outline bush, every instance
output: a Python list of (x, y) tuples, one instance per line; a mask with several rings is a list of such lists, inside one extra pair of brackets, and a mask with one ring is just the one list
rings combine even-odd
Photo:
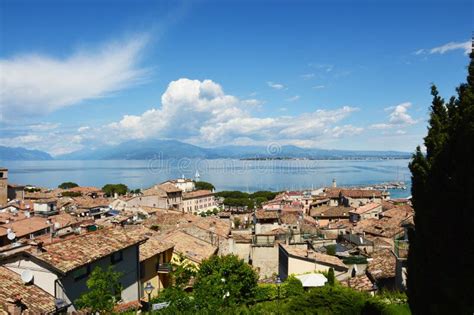
[(74, 188), (80, 186), (76, 183), (72, 182), (64, 182), (59, 185), (58, 184), (58, 188), (63, 189), (69, 189)]
[(280, 292), (283, 297), (289, 297), (296, 296), (300, 295), (304, 293), (304, 289), (302, 284), (300, 280), (293, 275), (290, 275), (281, 286), (281, 292)]
[(257, 288), (256, 289), (255, 297), (255, 301), (260, 302), (266, 301), (273, 300), (278, 298), (278, 289), (276, 285), (274, 284), (259, 284)]
[(345, 258), (342, 260), (344, 264), (348, 265), (355, 264), (367, 264), (367, 258), (363, 256), (353, 256)]
[(289, 302), (282, 306), (282, 313), (287, 314), (361, 314), (363, 308), (366, 302), (369, 298), (368, 294), (356, 291), (349, 288), (341, 287), (325, 286), (309, 290), (307, 294), (297, 296), (289, 300)]
[(334, 286), (335, 282), (335, 278), (334, 269), (332, 268), (330, 268), (328, 272), (327, 278), (328, 280), (328, 285), (333, 286)]
[(258, 276), (251, 266), (235, 255), (228, 255), (224, 256), (214, 256), (201, 262), (194, 286), (194, 294), (198, 308), (210, 310), (214, 310), (226, 306), (232, 306), (253, 301), (256, 293)]
[(168, 302), (171, 304), (166, 308), (158, 312), (161, 314), (171, 314), (182, 313), (194, 309), (195, 305), (194, 301), (191, 296), (181, 289), (176, 287), (169, 287), (160, 292), (159, 296), (151, 300), (151, 304), (157, 303)]
[(213, 184), (203, 181), (199, 181), (195, 182), (195, 189), (202, 190), (211, 190), (211, 191), (215, 190), (215, 188)]
[(324, 248), (326, 248), (326, 252), (329, 256), (330, 255), (334, 256), (336, 253), (336, 245), (334, 244), (330, 244), (332, 245), (328, 245)]
[(60, 194), (64, 197), (78, 197), (83, 195), (79, 192), (66, 191)]
[(106, 185), (102, 187), (102, 189), (105, 193), (107, 196), (112, 197), (117, 193), (119, 195), (124, 195), (127, 193), (128, 189), (128, 188), (126, 185), (122, 184), (106, 184)]

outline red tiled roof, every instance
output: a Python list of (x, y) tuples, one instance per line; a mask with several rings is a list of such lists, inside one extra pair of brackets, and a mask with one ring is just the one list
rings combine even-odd
[(296, 247), (291, 245), (279, 244), (288, 254), (293, 256), (311, 260), (321, 264), (334, 267), (340, 269), (347, 270), (348, 268), (340, 259), (334, 256), (329, 255), (316, 252), (301, 248)]
[(345, 189), (341, 190), (341, 195), (345, 197), (352, 198), (366, 198), (379, 197), (379, 199), (382, 195), (382, 193), (380, 190), (368, 189)]
[(20, 300), (27, 308), (27, 312), (30, 314), (45, 314), (54, 313), (56, 309), (55, 304), (55, 298), (35, 285), (25, 285), (21, 279), (20, 275), (0, 265), (0, 306), (5, 306), (16, 300)]
[(44, 252), (39, 253), (35, 251), (31, 251), (32, 255), (54, 267), (64, 273), (90, 263), (118, 251), (139, 243), (145, 241), (146, 237), (132, 233), (120, 228), (103, 229), (85, 234), (59, 242), (43, 246)]
[(203, 197), (212, 196), (215, 194), (212, 191), (208, 190), (195, 190), (197, 191), (185, 192), (183, 194), (183, 199), (190, 199)]
[(396, 260), (395, 256), (390, 249), (383, 249), (376, 252), (372, 255), (373, 260), (368, 262), (367, 271), (371, 277), (376, 280), (384, 278), (391, 278), (395, 277)]
[(377, 208), (381, 207), (381, 204), (377, 203), (370, 203), (363, 205), (359, 207), (354, 210), (351, 211), (351, 213), (362, 214), (366, 213), (366, 212), (374, 210)]

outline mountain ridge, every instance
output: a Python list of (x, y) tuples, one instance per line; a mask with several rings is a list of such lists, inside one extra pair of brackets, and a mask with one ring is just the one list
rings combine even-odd
[(206, 148), (174, 140), (145, 140), (127, 141), (117, 145), (104, 147), (94, 150), (88, 149), (74, 152), (56, 157), (56, 159), (65, 160), (143, 160), (157, 158), (165, 159), (180, 158), (201, 158), (206, 159), (229, 158), (239, 159), (260, 158), (297, 158), (320, 159), (371, 158), (407, 158), (411, 157), (411, 153), (398, 151), (354, 150), (341, 150), (310, 148), (306, 149), (292, 145), (286, 145), (280, 146), (273, 143), (268, 146), (242, 146), (232, 145), (210, 148)]

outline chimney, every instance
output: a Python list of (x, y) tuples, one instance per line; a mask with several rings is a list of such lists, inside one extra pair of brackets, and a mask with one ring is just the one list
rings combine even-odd
[(21, 301), (21, 297), (17, 295), (16, 297), (10, 298), (7, 299), (7, 314), (16, 315), (21, 315), (22, 313)]
[(332, 185), (333, 188), (336, 188), (337, 186), (336, 180), (337, 179), (333, 178)]
[(35, 249), (37, 251), (35, 252), (39, 254), (43, 252), (44, 251), (43, 246), (43, 242), (41, 241), (33, 241), (35, 242), (31, 242), (30, 245), (32, 245)]

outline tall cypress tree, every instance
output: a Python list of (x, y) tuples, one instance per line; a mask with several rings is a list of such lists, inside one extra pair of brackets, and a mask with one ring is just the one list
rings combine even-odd
[(410, 248), (408, 260), (408, 292), (410, 308), (414, 314), (474, 314), (474, 164), (474, 53), (471, 52), (467, 81), (457, 88), (457, 98), (452, 97), (446, 106), (433, 85), (431, 92), (433, 96), (428, 130), (428, 134), (425, 138), (426, 156), (418, 147), (409, 166), (412, 173), (412, 186), (413, 204), (415, 211), (415, 230), (410, 235)]

